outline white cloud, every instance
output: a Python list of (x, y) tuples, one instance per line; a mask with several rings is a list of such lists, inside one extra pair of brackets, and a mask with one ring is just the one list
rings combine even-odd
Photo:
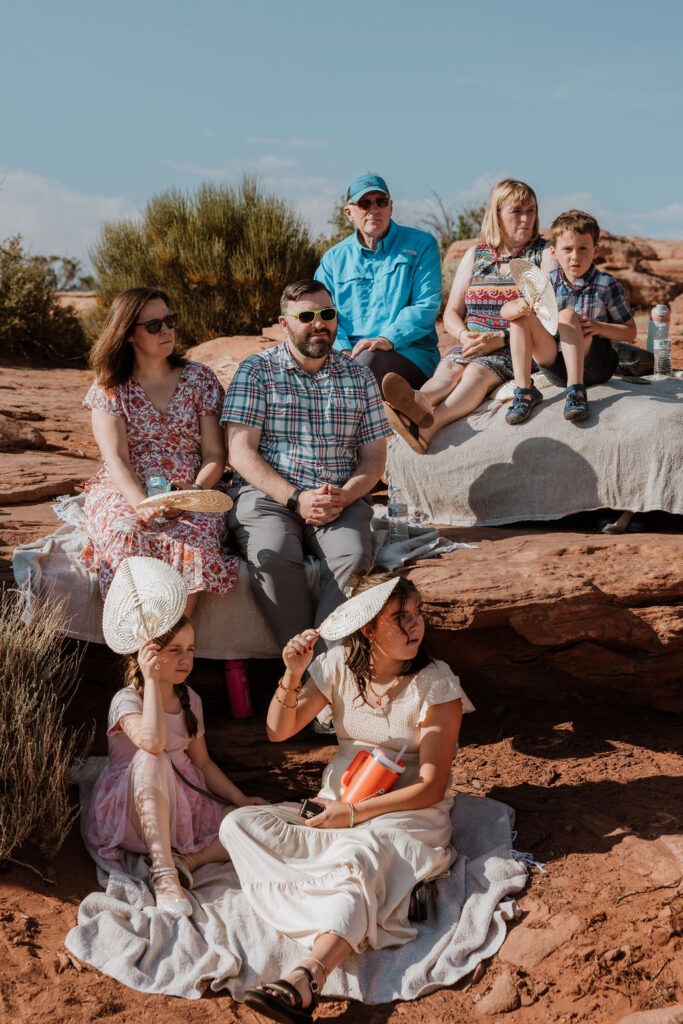
[(578, 192), (555, 196), (539, 196), (539, 204), (542, 226), (548, 228), (553, 219), (562, 212), (574, 208), (583, 210), (595, 216), (602, 228), (614, 234), (623, 235), (643, 235), (647, 237), (675, 239), (683, 236), (683, 203), (675, 203), (659, 208), (638, 212), (618, 212), (606, 208), (601, 201), (589, 192)]
[(272, 153), (268, 153), (260, 157), (258, 161), (258, 165), (269, 169), (293, 167), (296, 166), (296, 160), (288, 157), (282, 157)]
[(330, 140), (324, 138), (320, 139), (288, 138), (264, 137), (250, 137), (246, 140), (248, 144), (271, 146), (288, 146), (296, 148), (324, 148), (330, 144)]
[(0, 239), (20, 233), (27, 248), (36, 254), (73, 256), (87, 262), (87, 250), (95, 241), (103, 222), (137, 214), (138, 210), (132, 202), (124, 197), (85, 196), (72, 191), (60, 182), (27, 172), (14, 169), (0, 169)]

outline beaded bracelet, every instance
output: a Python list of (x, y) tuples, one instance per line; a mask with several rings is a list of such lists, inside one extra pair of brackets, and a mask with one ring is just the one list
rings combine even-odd
[[(288, 705), (281, 699), (279, 695), (279, 691), (280, 687), (278, 687), (274, 693), (275, 698), (282, 707), (289, 710), (295, 710), (298, 705), (298, 697), (296, 697), (294, 705)], [(287, 690), (283, 686), (282, 689), (286, 692), (296, 692)]]
[(352, 828), (354, 827), (354, 815), (355, 809), (353, 803), (348, 803), (349, 810), (349, 814), (350, 818), (349, 823), (349, 827)]
[(468, 331), (468, 328), (465, 326), (458, 332), (456, 340), (459, 344), (459, 340), (462, 333)]
[(277, 689), (282, 689), (288, 692), (299, 692), (301, 689), (303, 684), (301, 678), (296, 687), (286, 687), (283, 685), (284, 675), (278, 680)]

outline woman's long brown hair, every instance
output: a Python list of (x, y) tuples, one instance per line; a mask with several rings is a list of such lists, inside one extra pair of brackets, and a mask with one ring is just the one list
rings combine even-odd
[[(146, 287), (135, 287), (119, 293), (113, 301), (100, 336), (93, 348), (90, 357), (90, 364), (101, 387), (113, 388), (127, 381), (132, 374), (134, 362), (134, 351), (130, 339), (142, 308), (150, 301), (158, 299), (169, 305), (169, 300), (166, 293), (158, 289)], [(176, 367), (183, 366), (187, 361), (174, 351), (167, 357), (170, 365)]]
[[(187, 686), (184, 682), (174, 685), (174, 691), (178, 697), (184, 714), (186, 727), (190, 737), (196, 736), (198, 725), (196, 716), (192, 710)], [(124, 664), (124, 680), (126, 686), (132, 685), (136, 691), (142, 696), (144, 695), (144, 679), (138, 663), (136, 653), (125, 655)], [(192, 623), (184, 614), (177, 623), (164, 634), (156, 639), (161, 649), (167, 646), (184, 626)]]
[[(372, 669), (372, 641), (359, 629), (343, 640), (346, 653), (346, 664), (353, 675), (358, 689), (358, 695), (367, 705), (366, 690)], [(369, 624), (371, 631), (379, 615), (388, 605), (398, 601), (401, 613), (409, 600), (415, 597), (421, 605), (421, 596), (416, 586), (406, 577), (401, 576), (385, 605)], [(352, 597), (395, 578), (394, 573), (373, 573), (355, 577), (352, 581)], [(413, 659), (405, 663), (401, 674), (416, 673), (425, 667), (431, 659), (422, 641)]]

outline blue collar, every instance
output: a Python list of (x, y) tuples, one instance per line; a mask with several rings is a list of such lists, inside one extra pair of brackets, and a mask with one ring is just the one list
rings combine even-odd
[(572, 284), (567, 280), (561, 267), (558, 268), (560, 279), (564, 287), (571, 291), (575, 289), (580, 290), (593, 283), (600, 273), (594, 263), (592, 263), (585, 275), (577, 278)]

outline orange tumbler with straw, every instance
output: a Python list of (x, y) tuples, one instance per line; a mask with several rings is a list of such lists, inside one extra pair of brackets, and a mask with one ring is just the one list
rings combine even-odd
[(366, 750), (360, 750), (341, 777), (342, 803), (357, 803), (388, 792), (395, 784), (404, 770), (404, 763), (399, 755), (396, 761), (391, 760), (380, 748), (374, 748), (371, 753)]

